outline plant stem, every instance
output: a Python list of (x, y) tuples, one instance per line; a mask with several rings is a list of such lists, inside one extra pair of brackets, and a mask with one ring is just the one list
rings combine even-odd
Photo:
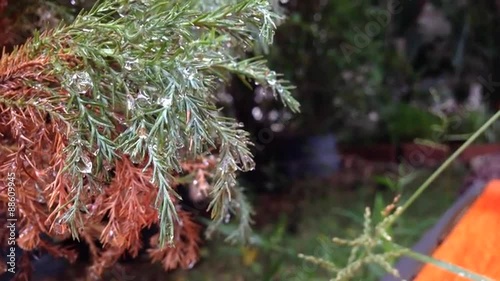
[[(486, 122), (459, 147), (438, 169), (417, 189), (407, 201), (403, 204), (398, 212), (397, 216), (399, 217), (403, 212), (407, 210), (410, 205), (433, 183), (450, 164), (457, 159), (459, 155), (479, 137), (483, 133), (496, 121), (500, 118), (500, 111), (498, 111)], [(387, 225), (390, 226), (396, 219)]]
[(448, 262), (439, 260), (422, 254), (406, 248), (394, 243), (391, 243), (391, 246), (399, 250), (404, 250), (404, 255), (427, 264), (431, 264), (458, 275), (474, 281), (493, 281), (492, 279), (473, 272), (459, 266), (452, 264)]

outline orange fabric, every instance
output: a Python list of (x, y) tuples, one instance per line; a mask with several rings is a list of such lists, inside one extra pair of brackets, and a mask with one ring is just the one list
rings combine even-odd
[[(436, 249), (432, 256), (437, 259), (444, 260), (495, 280), (500, 280), (500, 180), (496, 180), (490, 182), (482, 193), (475, 201), (444, 240), (442, 244)], [(413, 281), (462, 281), (469, 280), (432, 265), (425, 265), (417, 276)]]

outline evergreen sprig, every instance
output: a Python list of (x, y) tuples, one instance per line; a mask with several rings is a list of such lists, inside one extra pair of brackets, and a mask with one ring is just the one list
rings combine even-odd
[(160, 241), (172, 241), (174, 234), (173, 226), (177, 217), (174, 201), (178, 196), (172, 188), (174, 176), (182, 173), (181, 162), (213, 153), (218, 154), (218, 163), (213, 180), (211, 210), (215, 225), (219, 223), (230, 213), (239, 210), (242, 225), (239, 229), (247, 232), (250, 220), (248, 207), (237, 186), (236, 172), (253, 169), (254, 164), (249, 148), (248, 135), (235, 121), (222, 116), (215, 104), (215, 92), (218, 86), (232, 74), (245, 76), (267, 87), (293, 111), (298, 111), (299, 105), (291, 96), (291, 86), (266, 66), (265, 61), (259, 58), (243, 59), (231, 48), (251, 48), (254, 41), (259, 38), (267, 43), (271, 43), (277, 17), (266, 0), (243, 0), (216, 7), (201, 5), (202, 1), (146, 0), (111, 0), (100, 2), (89, 11), (79, 14), (73, 23), (36, 36), (24, 47), (32, 57), (42, 56), (50, 59), (50, 68), (45, 71), (61, 79), (63, 91), (56, 91), (45, 85), (32, 85), (36, 87), (45, 87), (54, 94), (42, 106), (45, 114), (63, 102), (64, 109), (58, 113), (67, 125), (69, 144), (65, 150), (66, 157), (65, 170), (73, 183), (69, 193), (73, 199), (62, 207), (67, 208), (59, 220), (69, 224), (75, 238), (81, 225), (81, 213), (88, 210), (79, 200), (88, 185), (94, 192), (100, 192), (102, 182), (109, 178), (111, 171), (106, 167), (118, 160), (122, 154), (131, 158), (134, 163), (153, 168), (152, 182), (159, 188), (157, 203), (160, 219)]

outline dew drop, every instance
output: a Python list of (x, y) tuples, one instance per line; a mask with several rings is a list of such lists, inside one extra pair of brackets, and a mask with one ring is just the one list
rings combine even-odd
[(172, 97), (165, 97), (161, 99), (160, 99), (159, 103), (165, 108), (170, 108), (172, 104)]
[(93, 164), (92, 163), (89, 157), (88, 157), (84, 155), (81, 159), (83, 165), (80, 166), (80, 172), (86, 174), (90, 174), (92, 171)]
[(92, 88), (92, 80), (88, 72), (82, 71), (78, 71), (80, 72), (76, 72), (70, 77), (69, 82), (71, 88), (75, 89), (78, 93), (83, 94), (84, 94)]
[(188, 266), (188, 269), (192, 269), (196, 263), (196, 261), (192, 261)]
[(43, 195), (42, 194), (38, 194), (37, 197), (37, 202), (42, 203), (46, 203), (46, 201)]

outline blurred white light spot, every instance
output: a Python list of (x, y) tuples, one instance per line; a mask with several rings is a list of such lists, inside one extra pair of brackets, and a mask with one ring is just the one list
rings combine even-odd
[(254, 107), (252, 110), (252, 114), (255, 120), (259, 121), (262, 120), (263, 114), (262, 110), (258, 107)]
[(272, 110), (268, 115), (269, 120), (274, 121), (276, 121), (278, 119), (279, 115), (278, 111), (276, 110)]
[(284, 125), (280, 123), (275, 123), (271, 125), (271, 130), (274, 132), (279, 132), (283, 130), (284, 129)]
[(370, 112), (368, 116), (370, 121), (375, 122), (377, 122), (379, 120), (379, 116), (377, 112), (371, 111), (373, 112)]

